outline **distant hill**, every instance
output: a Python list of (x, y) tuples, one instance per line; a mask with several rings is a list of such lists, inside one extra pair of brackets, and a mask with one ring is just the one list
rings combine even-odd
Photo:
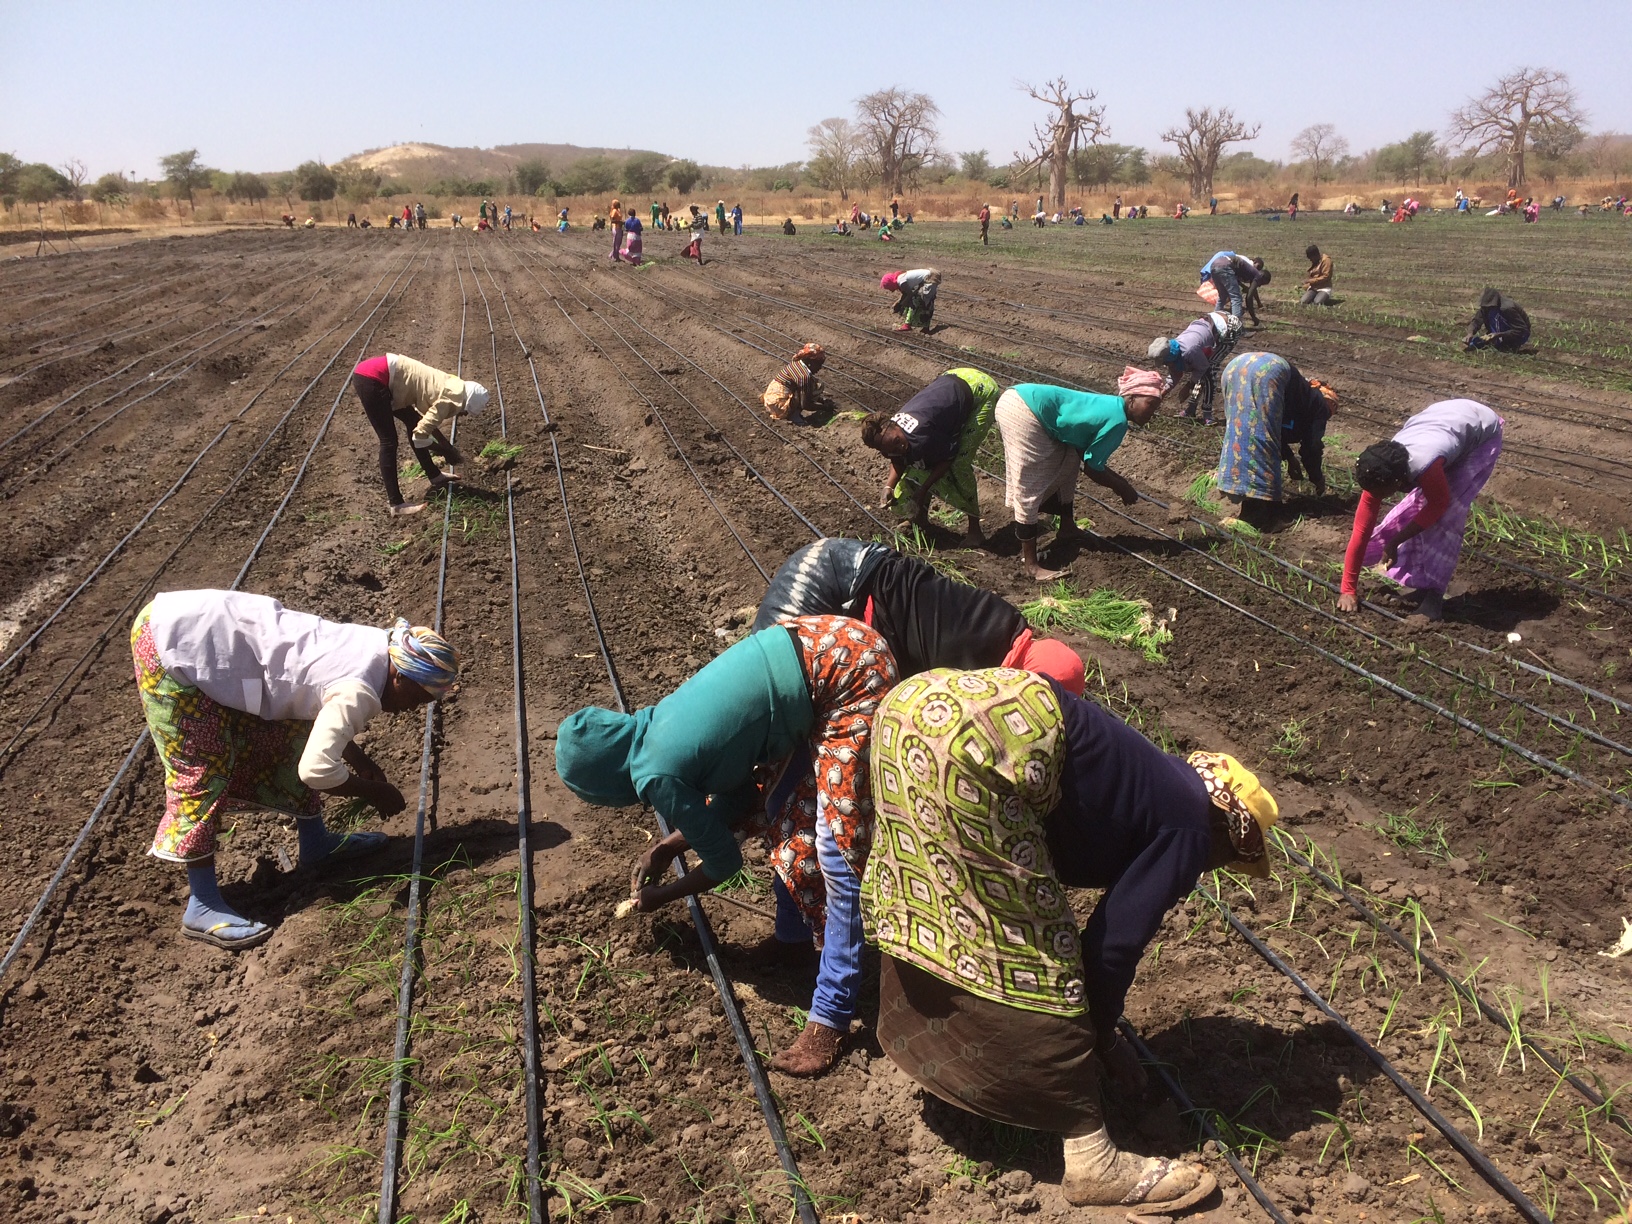
[(453, 147), (424, 143), (405, 143), (365, 152), (345, 158), (341, 164), (376, 170), (384, 176), (420, 185), (444, 178), (477, 179), (507, 177), (519, 163), (535, 160), (545, 162), (553, 175), (558, 175), (582, 158), (603, 156), (620, 161), (636, 153), (653, 152), (647, 150), (582, 147), (570, 144), (534, 143), (504, 145), (491, 148)]

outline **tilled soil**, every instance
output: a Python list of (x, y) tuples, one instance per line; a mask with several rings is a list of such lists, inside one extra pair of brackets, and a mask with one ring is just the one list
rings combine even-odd
[[(609, 266), (599, 235), (249, 233), (112, 248), (0, 271), (0, 448), (11, 653), (73, 596), (0, 679), (14, 855), (0, 870), (15, 932), (142, 728), (122, 635), (152, 590), (244, 582), (297, 608), (372, 623), (435, 617), (447, 522), (443, 623), (467, 660), (464, 690), (432, 723), (410, 715), (377, 722), (367, 744), (410, 799), (378, 861), (324, 872), (297, 868), (293, 831), (262, 815), (238, 817), (219, 856), (228, 899), (278, 928), (264, 947), (232, 958), (178, 938), (182, 873), (145, 857), (163, 786), (145, 751), (91, 833), (0, 995), (0, 1209), (17, 1220), (365, 1219), (378, 1201), (421, 763), (426, 816), (401, 1142), (399, 1219), (507, 1219), (526, 1215), (517, 810), (527, 809), (537, 898), (543, 1164), (552, 1213), (666, 1221), (785, 1217), (791, 1194), (685, 912), (614, 921), (630, 862), (652, 835), (648, 815), (585, 808), (553, 776), (553, 729), (575, 707), (616, 702), (571, 545), (575, 540), (618, 683), (631, 707), (656, 701), (736, 636), (771, 570), (816, 533), (885, 536), (878, 457), (860, 446), (853, 414), (894, 404), (953, 363), (1102, 387), (1186, 312), (1185, 288), (980, 251), (949, 230), (922, 250), (711, 235), (703, 269), (676, 259), (679, 238), (650, 234), (651, 267)], [(1175, 614), (1167, 662), (1087, 639), (1094, 695), (1175, 751), (1224, 747), (1270, 778), (1297, 844), (1608, 1095), (1632, 1078), (1628, 961), (1600, 958), (1631, 911), (1626, 756), (1492, 694), (1499, 689), (1626, 744), (1626, 718), (1502, 660), (1510, 654), (1626, 702), (1625, 568), (1591, 572), (1482, 539), (1452, 586), (1447, 634), (1367, 616), (1372, 642), (1320, 616), (1331, 594), (1240, 544), (1213, 543), (1184, 490), (1216, 458), (1217, 435), (1168, 421), (1133, 435), (1112, 464), (1171, 509), (1077, 504), (1101, 538), (1061, 563), (1078, 587), (1109, 586)], [(1327, 1016), (1229, 930), (1200, 893), (1170, 915), (1129, 998), (1129, 1018), (1199, 1108), (1183, 1115), (1160, 1088), (1114, 1106), (1113, 1124), (1131, 1147), (1173, 1155), (1196, 1147), (1204, 1119), (1252, 1165), (1283, 1212), (1333, 1220), (1503, 1217), (1511, 1210)], [(1270, 881), (1203, 880), (1555, 1219), (1601, 1219), (1627, 1198), (1614, 1123), (1334, 898), (1288, 867)], [(871, 1041), (872, 964), (860, 1021), (839, 1067), (817, 1082), (770, 1077), (801, 1172), (823, 1216), (881, 1220), (1093, 1219), (1061, 1199), (1059, 1139), (990, 1125), (924, 1097)], [(1340, 386), (1335, 449), (1353, 452), (1429, 399), (1464, 393), (1502, 406), (1511, 442), (1489, 494), (1509, 511), (1615, 539), (1623, 523), (1632, 399), (1590, 371), (1577, 380), (1416, 354), (1386, 322), (1310, 324), (1278, 309), (1254, 340)], [(529, 787), (520, 795), (505, 476), (471, 464), (465, 488), (407, 521), (384, 516), (372, 434), (344, 383), (357, 357), (389, 348), (463, 370), (496, 391), (494, 408), (459, 431), (467, 455), (502, 433), (523, 448), (512, 469)], [(798, 1033), (810, 976), (756, 969), (745, 952), (770, 931), (764, 888), (704, 900), (756, 1048), (768, 1056)], [(1353, 495), (1338, 483), (1324, 500), (1300, 491), (1260, 546), (1327, 579), (1344, 541)], [(794, 347), (823, 341), (834, 419), (815, 429), (765, 422), (756, 396)], [(1017, 602), (1030, 598), (997, 483), (984, 484), (991, 549), (971, 553), (937, 527), (944, 561)], [(894, 336), (878, 270), (932, 257), (948, 276), (934, 335)], [(1581, 775), (1573, 783), (1311, 651), (1312, 643)], [(1224, 1187), (1198, 1218), (1250, 1219), (1259, 1211), (1209, 1139), (1201, 1155)], [(1587, 583), (1581, 590), (1511, 568), (1511, 561)]]

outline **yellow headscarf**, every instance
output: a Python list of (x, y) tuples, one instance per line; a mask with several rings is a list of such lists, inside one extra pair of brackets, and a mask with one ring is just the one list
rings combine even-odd
[(1278, 804), (1253, 773), (1232, 756), (1220, 753), (1194, 752), (1187, 760), (1201, 778), (1215, 807), (1222, 812), (1238, 862), (1247, 874), (1261, 878), (1268, 877), (1267, 835), (1278, 819)]

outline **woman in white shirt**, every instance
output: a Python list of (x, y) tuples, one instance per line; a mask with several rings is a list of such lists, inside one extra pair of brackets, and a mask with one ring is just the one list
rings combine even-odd
[(239, 915), (221, 898), (213, 862), (221, 811), (237, 807), (263, 807), (296, 817), (302, 865), (356, 856), (380, 848), (383, 833), (330, 834), (321, 818), (321, 794), (361, 798), (388, 817), (405, 808), (403, 795), (353, 739), (380, 712), (399, 712), (440, 699), (457, 688), (459, 660), (451, 646), (434, 631), (399, 618), (391, 630), (332, 621), (286, 609), (272, 597), (220, 590), (161, 592), (138, 615), (130, 633), (136, 676), (151, 736), (165, 770), (166, 808), (150, 851), (156, 858), (187, 865), (191, 896), (183, 921), (183, 935), (231, 950), (252, 947), (270, 937), (271, 927)]

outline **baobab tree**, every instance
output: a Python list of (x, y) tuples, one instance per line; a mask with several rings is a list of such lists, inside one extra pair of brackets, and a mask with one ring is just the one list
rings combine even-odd
[(886, 189), (899, 194), (924, 165), (936, 157), (939, 134), (935, 122), (941, 111), (927, 94), (909, 92), (897, 86), (868, 94), (857, 100), (857, 127), (861, 130), (867, 159), (876, 167), (879, 180)]
[(1260, 124), (1249, 127), (1235, 116), (1230, 108), (1222, 107), (1215, 112), (1211, 106), (1199, 109), (1187, 108), (1184, 124), (1162, 132), (1160, 139), (1174, 145), (1189, 174), (1192, 193), (1198, 198), (1210, 196), (1221, 153), (1228, 144), (1255, 140), (1260, 132)]
[(825, 119), (807, 131), (807, 144), (811, 154), (805, 172), (816, 185), (839, 192), (841, 200), (848, 200), (851, 188), (857, 184), (857, 163), (861, 159), (863, 135), (851, 121), (838, 117)]
[(1522, 187), (1526, 182), (1525, 154), (1534, 128), (1540, 126), (1560, 130), (1583, 125), (1587, 118), (1565, 73), (1551, 69), (1522, 68), (1504, 76), (1477, 98), (1471, 99), (1451, 115), (1451, 135), (1462, 142), (1469, 153), (1476, 156), (1499, 147), (1505, 154), (1509, 188)]
[(1055, 210), (1064, 210), (1066, 203), (1066, 186), (1073, 155), (1086, 145), (1095, 145), (1110, 132), (1104, 121), (1105, 106), (1090, 105), (1097, 97), (1096, 91), (1073, 92), (1063, 76), (1037, 87), (1022, 83), (1018, 86), (1032, 98), (1050, 107), (1052, 114), (1046, 122), (1035, 126), (1028, 153), (1015, 153), (1015, 161), (1025, 169), (1047, 165), (1049, 172), (1049, 195)]
[(1330, 176), (1332, 165), (1349, 153), (1349, 144), (1346, 138), (1338, 134), (1335, 126), (1329, 123), (1319, 123), (1303, 129), (1293, 138), (1290, 148), (1294, 156), (1309, 164), (1314, 181), (1317, 186)]

